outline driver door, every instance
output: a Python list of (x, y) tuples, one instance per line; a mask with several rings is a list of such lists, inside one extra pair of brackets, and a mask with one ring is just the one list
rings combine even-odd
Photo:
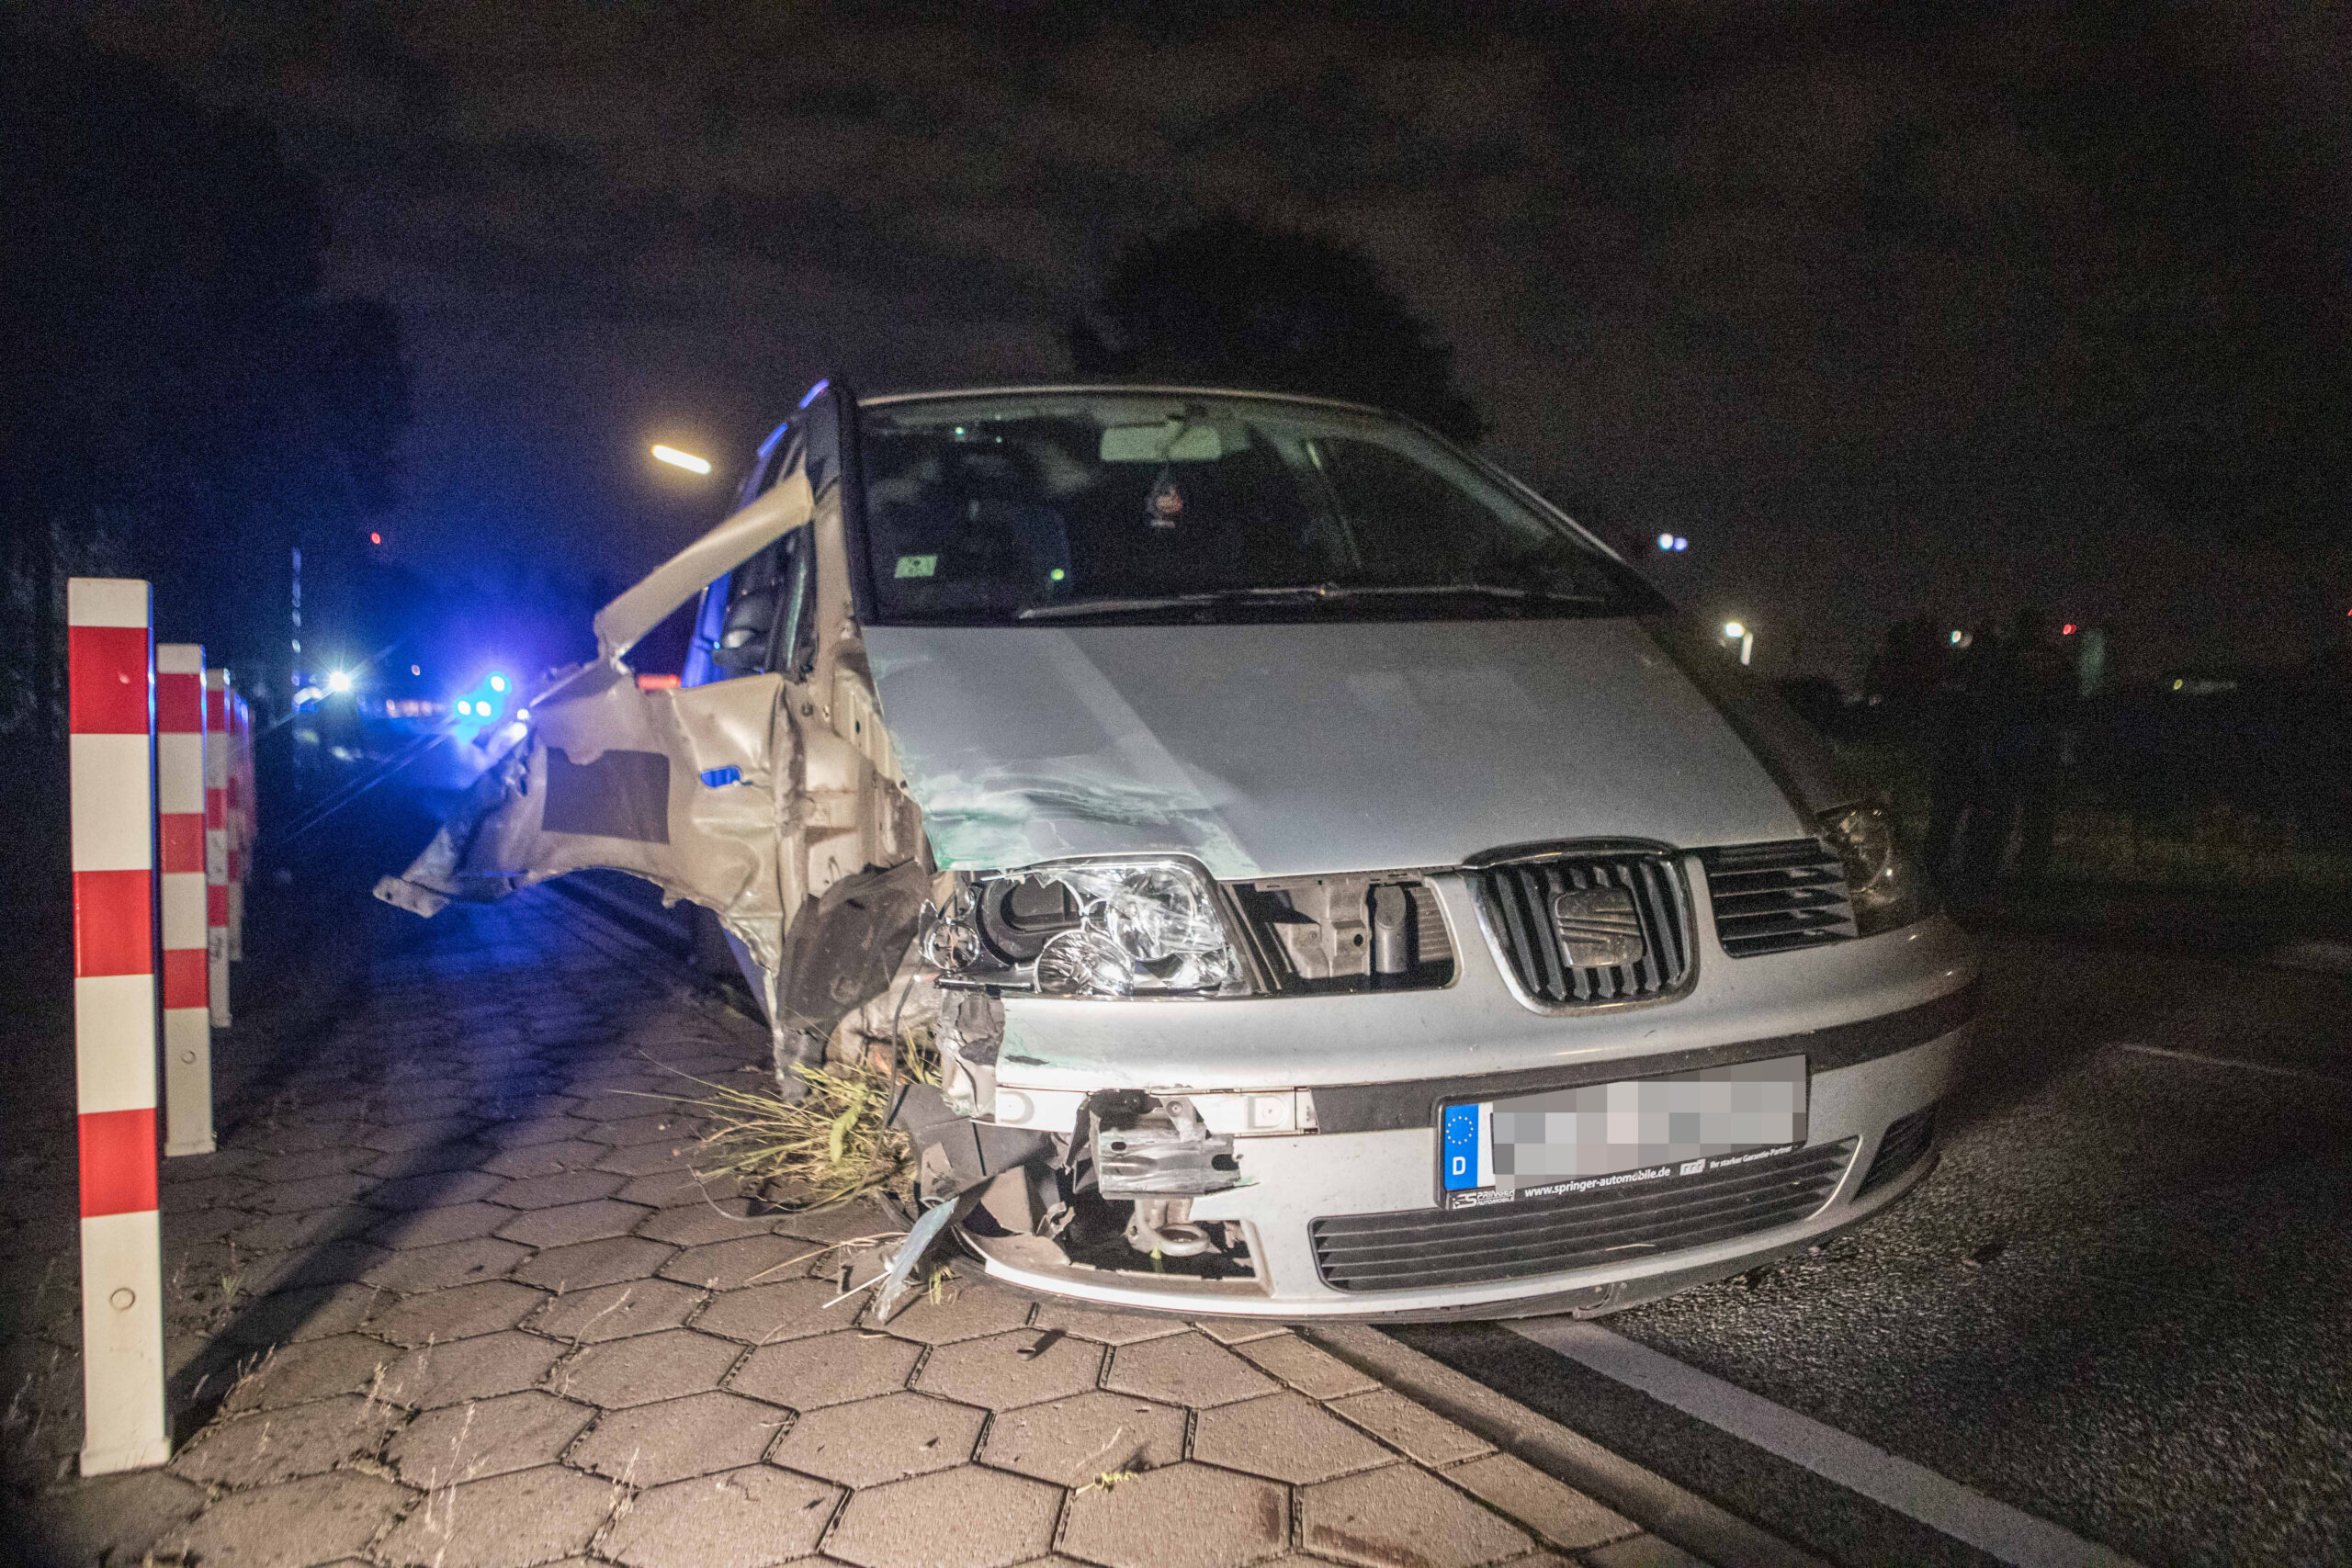
[(465, 802), (403, 875), (379, 883), (378, 897), (426, 916), (454, 899), (490, 900), (574, 869), (623, 870), (656, 884), (668, 902), (683, 898), (710, 908), (764, 972), (779, 968), (787, 911), (783, 892), (787, 838), (798, 831), (797, 739), (784, 709), (786, 671), (756, 668), (692, 687), (638, 682), (628, 651), (666, 615), (754, 557), (779, 555), (778, 541), (809, 529), (814, 509), (805, 472), (780, 481), (607, 606), (595, 617), (600, 656), (531, 698), (526, 729), (477, 782)]
[[(801, 403), (802, 417), (772, 438), (737, 513), (598, 613), (598, 657), (529, 701), (527, 727), (404, 874), (378, 884), (378, 897), (428, 917), (453, 898), (491, 899), (572, 870), (626, 871), (714, 912), (756, 971), (775, 1042), (780, 1085), (797, 1092), (792, 1067), (820, 1063), (835, 1027), (899, 973), (932, 883), (919, 820), (885, 729), (859, 635), (844, 521), (844, 454), (855, 403), (846, 391), (820, 382)], [(705, 595), (686, 683), (639, 682), (626, 657), (640, 638), (698, 593)]]

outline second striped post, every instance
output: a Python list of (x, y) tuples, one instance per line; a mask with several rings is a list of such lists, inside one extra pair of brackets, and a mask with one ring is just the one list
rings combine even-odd
[[(229, 813), (230, 748), (225, 744), (207, 749), (205, 762), (205, 863), (207, 881), (207, 943), (210, 1020), (215, 1029), (231, 1027), (230, 987), (229, 907), (231, 826)], [(227, 735), (231, 677), (228, 670), (216, 667), (204, 671), (205, 722), (209, 734)]]
[(157, 802), (162, 896), (162, 971), (166, 1156), (209, 1154), (215, 1149), (212, 1104), (206, 818), (207, 759), (210, 750), (227, 746), (229, 738), (207, 734), (202, 646), (167, 643), (157, 648)]

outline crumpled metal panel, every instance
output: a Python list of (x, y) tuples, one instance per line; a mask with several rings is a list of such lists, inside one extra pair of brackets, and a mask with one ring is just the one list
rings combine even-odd
[(887, 989), (913, 941), (931, 886), (931, 875), (919, 861), (907, 861), (887, 870), (860, 872), (837, 882), (797, 914), (784, 942), (771, 1012), (777, 1029), (796, 1034), (797, 1060), (812, 1067), (822, 1067), (828, 1042), (842, 1021), (863, 1002)]
[(805, 473), (796, 472), (606, 605), (594, 619), (600, 656), (530, 698), (528, 731), (477, 780), (458, 809), (401, 876), (379, 881), (377, 897), (426, 917), (453, 898), (486, 900), (573, 870), (601, 868), (626, 871), (655, 883), (667, 901), (684, 898), (709, 907), (771, 976), (779, 963), (784, 920), (779, 861), (795, 782), (788, 774), (791, 741), (780, 706), (781, 676), (754, 676), (685, 689), (640, 691), (623, 658), (639, 638), (712, 580), (812, 517), (815, 503)]
[(899, 768), (920, 807), (935, 863), (943, 868), (980, 869), (1018, 865), (1057, 856), (1140, 850), (1193, 852), (1220, 875), (1250, 875), (1255, 869), (1225, 819), (1238, 793), (1171, 752), (1116, 682), (1095, 665), (1074, 633), (1048, 628), (968, 629), (868, 627), (864, 642)]
[[(625, 871), (654, 882), (668, 900), (684, 898), (711, 907), (766, 969), (777, 966), (783, 918), (776, 868), (782, 813), (775, 769), (780, 676), (756, 676), (685, 690), (640, 692), (627, 674), (594, 666), (534, 703), (528, 736), (490, 769), (408, 871), (376, 890), (386, 900), (427, 915), (450, 898), (490, 899), (570, 871), (594, 867)], [(663, 761), (662, 802), (647, 801), (648, 757)]]
[(1638, 623), (1625, 619), (1172, 626), (868, 627), (864, 636), (888, 729), (940, 866), (995, 870), (1071, 854), (1188, 852), (1222, 879), (1449, 865), (1498, 846), (1601, 836), (1702, 846), (1799, 836), (1811, 827), (1723, 717)]

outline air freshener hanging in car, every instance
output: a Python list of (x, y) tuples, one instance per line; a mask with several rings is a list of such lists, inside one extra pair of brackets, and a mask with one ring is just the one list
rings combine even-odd
[(1184, 508), (1184, 499), (1172, 473), (1164, 466), (1147, 501), (1147, 520), (1153, 528), (1172, 529), (1177, 525)]

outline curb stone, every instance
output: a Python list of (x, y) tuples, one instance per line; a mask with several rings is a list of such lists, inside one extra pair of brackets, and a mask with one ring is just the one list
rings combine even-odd
[(1706, 1561), (1748, 1568), (1828, 1568), (1827, 1564), (1761, 1529), (1366, 1325), (1299, 1325), (1298, 1333), (1383, 1384), (1644, 1526), (1650, 1533)]

